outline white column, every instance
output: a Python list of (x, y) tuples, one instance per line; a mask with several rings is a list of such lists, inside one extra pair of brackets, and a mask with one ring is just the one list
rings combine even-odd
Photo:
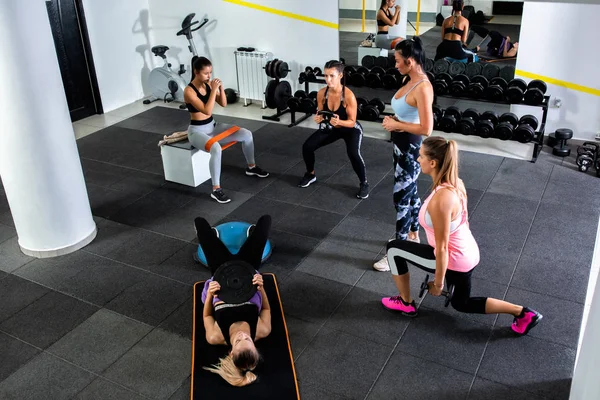
[(62, 81), (45, 2), (41, 0), (0, 0), (0, 48), (2, 52), (0, 67), (0, 173), (15, 225), (21, 250), (26, 254), (36, 257), (51, 257), (72, 252), (90, 243), (96, 235), (96, 226), (92, 216)]

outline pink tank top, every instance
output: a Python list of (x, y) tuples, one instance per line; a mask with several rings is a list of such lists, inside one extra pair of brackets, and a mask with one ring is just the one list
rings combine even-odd
[[(478, 246), (469, 228), (468, 215), (468, 211), (463, 196), (459, 196), (461, 203), (461, 212), (451, 224), (451, 228), (448, 245), (449, 259), (447, 268), (459, 272), (467, 272), (473, 269), (480, 261), (480, 255)], [(427, 198), (422, 205), (419, 214), (419, 222), (425, 231), (429, 245), (435, 248), (436, 245), (434, 231), (427, 210), (428, 205), (431, 199), (440, 188), (445, 187), (453, 187), (448, 184), (442, 184), (434, 189), (432, 193)]]

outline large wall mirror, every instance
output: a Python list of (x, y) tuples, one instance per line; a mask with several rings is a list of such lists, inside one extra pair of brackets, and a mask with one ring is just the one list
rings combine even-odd
[[(419, 21), (417, 26), (417, 2), (405, 0), (339, 0), (339, 35), (340, 57), (344, 58), (348, 66), (364, 66), (363, 59), (366, 55), (370, 55), (376, 59), (384, 54), (379, 50), (397, 37), (413, 37), (418, 27), (418, 33), (424, 43), (427, 58), (435, 59), (438, 47), (442, 42), (442, 21), (452, 16), (452, 0), (421, 0), (421, 7), (418, 15)], [(523, 1), (477, 1), (465, 0), (462, 15), (468, 19), (469, 31), (467, 42), (468, 48), (472, 50), (481, 45), (478, 54), (480, 67), (492, 65), (488, 70), (504, 71), (508, 79), (508, 73), (516, 64), (515, 52), (498, 54), (491, 51), (499, 41), (504, 41), (504, 48), (510, 48), (519, 41), (523, 6)], [(461, 109), (474, 108), (481, 112), (494, 110), (499, 113), (508, 112), (511, 105), (480, 101), (476, 98), (468, 99), (447, 96), (438, 96), (438, 104), (444, 108), (454, 105)], [(379, 97), (388, 103), (395, 90), (375, 89), (365, 86), (353, 89), (357, 94), (368, 98)], [(390, 57), (383, 69), (393, 68), (392, 50), (388, 47)], [(467, 74), (472, 79), (478, 67), (470, 67)], [(489, 81), (494, 77), (491, 71)], [(506, 46), (508, 37), (511, 44)], [(395, 23), (391, 27), (387, 22)], [(379, 58), (379, 62), (383, 63), (383, 59)], [(383, 13), (386, 18), (380, 18)], [(367, 47), (370, 41), (372, 47)]]

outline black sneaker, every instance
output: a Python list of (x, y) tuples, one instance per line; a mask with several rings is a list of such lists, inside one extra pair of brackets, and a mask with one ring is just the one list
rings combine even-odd
[(269, 176), (269, 172), (262, 170), (259, 166), (255, 166), (252, 168), (247, 167), (245, 172), (247, 176), (257, 176), (261, 178), (265, 178)]
[(226, 203), (230, 202), (231, 200), (230, 198), (226, 196), (221, 188), (219, 188), (211, 193), (211, 198), (215, 199), (218, 202), (223, 204)]
[(311, 185), (312, 183), (316, 182), (316, 175), (306, 172), (299, 184), (297, 185), (300, 187), (307, 187)]
[(366, 182), (362, 183), (360, 183), (360, 185), (359, 190), (357, 194), (357, 198), (361, 199), (365, 199), (369, 197), (369, 184)]

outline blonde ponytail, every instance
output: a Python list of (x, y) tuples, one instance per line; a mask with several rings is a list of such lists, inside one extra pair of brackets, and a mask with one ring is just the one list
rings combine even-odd
[(228, 354), (226, 357), (220, 359), (219, 364), (211, 367), (204, 367), (204, 369), (219, 375), (232, 386), (239, 387), (248, 385), (254, 382), (258, 378), (255, 374), (249, 370), (242, 372), (235, 364), (232, 356)]
[(467, 196), (463, 186), (460, 182), (458, 174), (459, 156), (457, 143), (453, 140), (448, 140), (442, 137), (429, 137), (423, 141), (424, 153), (429, 159), (437, 161), (438, 173), (433, 183), (433, 187), (437, 187), (442, 184), (447, 183), (460, 192), (463, 196)]

